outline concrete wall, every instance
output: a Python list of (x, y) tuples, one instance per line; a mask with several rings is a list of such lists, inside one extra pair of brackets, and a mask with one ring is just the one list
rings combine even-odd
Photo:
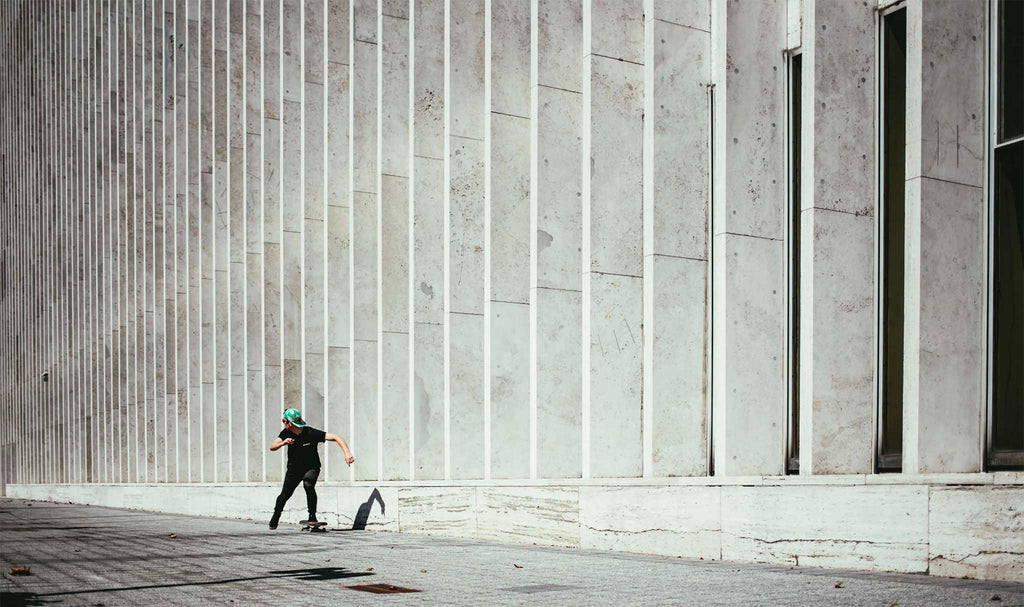
[[(87, 500), (92, 483), (116, 505), (161, 505), (163, 494), (197, 502), (181, 511), (237, 514), (229, 499), (268, 500), (283, 475), (284, 453), (267, 451), (285, 407), (301, 407), (310, 423), (348, 438), (357, 459), (351, 468), (330, 448), (321, 477), (328, 487), (398, 487), (403, 516), (467, 497), (478, 513), (516, 511), (524, 500), (571, 501), (572, 544), (660, 552), (656, 545), (595, 532), (626, 501), (638, 528), (690, 534), (691, 515), (719, 508), (709, 557), (762, 558), (734, 547), (727, 511), (777, 539), (808, 537), (800, 522), (809, 500), (825, 512), (854, 481), (858, 499), (882, 507), (890, 496), (866, 485), (903, 482), (874, 474), (877, 427), (877, 6), (840, 0), (21, 0), (0, 5), (1, 128), (0, 481), (23, 495)], [(961, 509), (960, 500), (932, 513), (927, 501), (906, 510), (914, 553), (867, 564), (853, 547), (874, 540), (817, 530), (842, 558), (815, 562), (1017, 578), (1021, 571), (997, 564), (1020, 557), (1021, 528), (1001, 526), (1009, 499), (1022, 491), (1019, 475), (983, 475), (985, 345), (985, 2), (909, 0), (904, 473), (917, 482), (908, 499), (958, 494), (951, 487), (982, 474), (993, 487), (977, 505), (978, 547), (997, 563), (968, 570), (924, 558), (934, 541), (910, 528)], [(801, 482), (832, 488), (797, 488), (784, 481), (787, 447), (787, 250), (793, 237), (802, 242), (800, 433)], [(787, 50), (804, 53), (802, 235), (787, 229)], [(494, 515), (479, 537), (547, 537), (532, 516), (515, 532)], [(681, 481), (747, 484), (749, 478), (775, 478), (773, 490), (668, 488)], [(777, 504), (794, 525), (774, 532)]]

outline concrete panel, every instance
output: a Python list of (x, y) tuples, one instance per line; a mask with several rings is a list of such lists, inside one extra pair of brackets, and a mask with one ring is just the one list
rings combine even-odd
[(264, 383), (262, 370), (248, 370), (245, 377), (245, 385), (242, 389), (246, 402), (248, 427), (245, 436), (245, 462), (247, 473), (245, 480), (251, 482), (263, 480), (265, 451), (270, 444), (265, 427), (268, 422), (277, 420), (276, 415), (272, 418), (265, 412), (263, 407)]
[(303, 148), (302, 152), (303, 168), (303, 183), (302, 210), (304, 218), (323, 220), (325, 212), (325, 162), (324, 158), (325, 132), (324, 86), (319, 84), (306, 83), (303, 110)]
[(875, 376), (875, 239), (876, 223), (872, 217), (815, 209), (803, 211), (801, 238), (804, 244), (803, 268), (804, 285), (801, 291), (801, 403), (812, 404), (800, 410), (801, 470), (816, 474), (871, 473), (874, 459)]
[(422, 0), (415, 3), (413, 42), (414, 54), (412, 69), (413, 107), (413, 154), (417, 157), (444, 158), (444, 117), (445, 85), (444, 77), (446, 16), (443, 0)]
[(642, 440), (643, 356), (643, 295), (642, 278), (595, 273), (591, 273), (585, 284), (584, 297), (591, 296), (583, 305), (584, 322), (583, 335), (585, 347), (589, 346), (589, 357), (583, 357), (584, 473), (596, 478), (640, 476), (642, 472), (643, 446)]
[(360, 42), (377, 43), (377, 0), (350, 0), (351, 5), (352, 35), (356, 42)]
[(395, 333), (383, 332), (380, 336), (381, 357), (380, 370), (380, 391), (382, 439), (382, 460), (381, 479), (386, 480), (408, 480), (410, 476), (410, 419), (409, 337), (408, 333)]
[(450, 361), (448, 371), (448, 389), (450, 433), (448, 447), (450, 458), (451, 479), (480, 479), (484, 477), (484, 442), (483, 435), (487, 430), (484, 426), (484, 319), (481, 315), (450, 313), (448, 317), (448, 340)]
[(987, 14), (984, 6), (945, 0), (940, 2), (916, 4), (908, 7), (907, 39), (908, 69), (907, 179), (920, 176), (979, 187), (984, 187), (986, 176), (983, 151), (987, 144), (985, 134), (986, 46), (987, 42), (986, 29)]
[(304, 407), (303, 392), (304, 379), (303, 360), (293, 360), (285, 358), (283, 362), (282, 370), (283, 390), (283, 401), (282, 410), (290, 408), (295, 408), (302, 411)]
[(383, 175), (409, 177), (409, 24), (407, 19), (394, 17), (385, 12), (381, 19), (380, 86), (380, 170)]
[(530, 286), (574, 290), (583, 288), (580, 276), (582, 236), (582, 95), (559, 89), (539, 86), (534, 90), (537, 97), (532, 135), (536, 152), (532, 159), (531, 213), (536, 227), (534, 260), (536, 283)]
[(583, 52), (583, 8), (581, 0), (538, 0), (533, 5), (533, 26), (537, 33), (534, 54), (536, 65), (536, 81), (531, 86), (538, 85), (578, 92), (582, 92), (581, 66), (580, 62)]
[(722, 558), (728, 560), (781, 563), (795, 565), (917, 572), (927, 571), (928, 537), (928, 490), (918, 486), (894, 487), (723, 487), (721, 500)]
[(281, 224), (283, 232), (301, 232), (304, 209), (303, 201), (304, 193), (302, 189), (303, 181), (302, 164), (303, 160), (302, 137), (302, 103), (285, 100), (282, 109), (283, 117), (281, 123), (281, 163), (275, 163), (275, 169), (281, 172)]
[(327, 292), (326, 310), (327, 314), (327, 346), (332, 347), (346, 347), (350, 346), (351, 330), (351, 315), (350, 286), (351, 276), (350, 257), (351, 253), (350, 240), (350, 209), (338, 207), (329, 207), (327, 211), (327, 265), (324, 270), (326, 274)]
[[(354, 53), (351, 71), (352, 133), (351, 137), (352, 169), (352, 189), (357, 192), (376, 192), (377, 124), (377, 45), (360, 41), (357, 28), (357, 40), (353, 45)], [(361, 14), (356, 17), (357, 27), (361, 20)]]
[(583, 165), (583, 228), (584, 270), (636, 276), (642, 276), (643, 148), (643, 69), (638, 65), (592, 55), (585, 63), (583, 105), (584, 129), (583, 154), (591, 160)]
[[(326, 126), (327, 164), (326, 170), (327, 204), (331, 206), (346, 207), (351, 206), (350, 190), (349, 119), (349, 109), (350, 93), (349, 88), (350, 66), (331, 61), (328, 65), (327, 77)], [(329, 9), (333, 12), (334, 2)]]
[(497, 301), (527, 303), (529, 299), (530, 271), (530, 126), (529, 119), (495, 113), (491, 115), (490, 184), (488, 201), (490, 218), (489, 234), (490, 272), (490, 299)]
[(716, 236), (714, 314), (717, 320), (714, 331), (715, 373), (713, 425), (715, 475), (782, 474), (786, 413), (784, 372), (783, 243), (779, 241), (735, 235)]
[(907, 283), (905, 321), (908, 326), (904, 354), (904, 394), (903, 471), (913, 473), (948, 472), (973, 472), (982, 470), (981, 432), (984, 415), (985, 349), (984, 278), (986, 271), (984, 194), (980, 188), (927, 178), (907, 181), (906, 220), (908, 224), (906, 254)]
[(645, 253), (707, 259), (709, 220), (709, 105), (707, 87), (710, 80), (710, 35), (687, 27), (652, 19), (647, 17), (647, 54), (645, 66), (645, 87), (644, 154), (645, 183), (644, 187)]
[[(326, 403), (325, 364), (325, 355), (321, 353), (306, 353), (302, 367), (303, 379), (303, 392), (300, 409), (303, 413), (304, 418), (310, 426), (324, 430), (326, 417), (325, 407)], [(332, 444), (327, 444), (327, 447), (338, 448)]]
[[(263, 377), (264, 381), (263, 391), (264, 397), (265, 433), (263, 447), (265, 451), (283, 428), (282, 421), (282, 413), (286, 409), (282, 391), (283, 373), (283, 366), (272, 366), (268, 364), (264, 369)], [(281, 481), (283, 477), (286, 452), (279, 449), (277, 453), (265, 452), (264, 475), (264, 481)]]
[(380, 322), (381, 330), (388, 332), (408, 332), (409, 318), (409, 210), (408, 178), (382, 175), (379, 213), (381, 225), (380, 236), (380, 289), (381, 297)]
[(281, 168), (279, 159), (281, 152), (281, 124), (279, 120), (266, 119), (263, 123), (263, 157), (264, 161), (263, 172), (263, 205), (264, 243), (281, 244)]
[(485, 114), (487, 110), (484, 103), (485, 23), (485, 4), (475, 0), (448, 0), (447, 14), (448, 44), (446, 51), (446, 59), (451, 62), (448, 74), (450, 90), (446, 91), (449, 116), (446, 128), (450, 136), (483, 140), (485, 135)]
[(354, 312), (352, 332), (353, 338), (359, 340), (376, 340), (378, 327), (377, 322), (378, 305), (377, 292), (377, 206), (375, 195), (355, 192), (352, 214), (353, 298), (352, 304)]
[(280, 0), (281, 4), (281, 89), (282, 101), (286, 106), (288, 102), (301, 102), (301, 91), (303, 76), (302, 50), (303, 42), (303, 0)]
[(707, 444), (710, 373), (709, 361), (711, 332), (708, 325), (707, 308), (709, 269), (705, 261), (656, 256), (646, 258), (645, 287), (650, 289), (644, 320), (644, 403), (645, 475), (658, 477), (679, 476), (697, 476), (707, 474)]
[[(302, 15), (303, 19), (301, 44), (303, 45), (304, 78), (306, 83), (313, 83), (324, 84), (325, 34), (326, 26), (325, 3), (319, 0), (303, 0)], [(308, 89), (305, 101), (309, 101)]]
[(326, 271), (325, 263), (326, 244), (325, 239), (326, 235), (324, 221), (317, 219), (306, 219), (303, 240), (304, 265), (301, 277), (302, 283), (303, 339), (305, 353), (325, 354), (326, 341), (325, 331)]
[(477, 529), (475, 537), (487, 540), (495, 540), (509, 543), (580, 547), (579, 504), (579, 489), (568, 487), (482, 487), (477, 490)]
[(535, 289), (530, 311), (534, 316), (530, 323), (535, 329), (535, 351), (532, 356), (535, 390), (534, 398), (536, 446), (535, 451), (536, 473), (539, 478), (579, 478), (582, 473), (582, 301), (580, 292), (549, 289)]
[(720, 517), (721, 509), (721, 487), (579, 487), (579, 502), (580, 547), (584, 549), (615, 550), (713, 560), (720, 559), (722, 546)]
[(470, 538), (475, 536), (477, 525), (477, 492), (475, 488), (459, 487), (410, 487), (398, 489), (399, 530), (402, 532)]
[(336, 0), (328, 3), (327, 10), (327, 58), (330, 63), (348, 64), (349, 58), (350, 24), (349, 14), (350, 0)]
[(444, 161), (416, 156), (414, 162), (412, 213), (413, 262), (412, 293), (413, 316), (416, 322), (442, 324), (444, 317), (444, 229), (445, 221), (443, 204), (444, 188)]
[(1020, 487), (954, 487), (933, 487), (929, 489), (928, 514), (929, 549), (928, 558), (928, 572), (935, 575), (1024, 582), (1024, 521), (1020, 515)]
[(709, 0), (649, 0), (644, 6), (649, 18), (652, 14), (658, 20), (710, 33), (711, 25), (710, 4)]
[(785, 87), (780, 48), (785, 38), (785, 4), (780, 0), (772, 0), (749, 5), (728, 4), (727, 46), (724, 100), (726, 118), (724, 128), (726, 141), (723, 149), (725, 178), (724, 204), (716, 205), (715, 231), (779, 239), (783, 237), (784, 159), (782, 138), (785, 115)]
[(443, 325), (417, 323), (413, 327), (413, 414), (413, 475), (416, 480), (443, 479), (445, 472), (445, 419), (444, 340)]
[(357, 462), (353, 464), (356, 480), (378, 480), (378, 386), (377, 381), (378, 345), (376, 341), (365, 341), (357, 339), (353, 343), (354, 347), (352, 365), (353, 381), (353, 398), (352, 402), (353, 418), (352, 434), (349, 443)]
[(490, 11), (490, 75), (490, 111), (510, 116), (528, 117), (530, 110), (531, 23), (530, 2), (497, 2), (491, 4)]
[(478, 314), (483, 314), (485, 258), (483, 247), (485, 243), (484, 208), (484, 173), (485, 153), (483, 141), (453, 136), (450, 143), (449, 180), (449, 260), (450, 310), (454, 312)]
[[(351, 374), (350, 348), (332, 347), (328, 349), (326, 397), (326, 411), (324, 423), (324, 430), (342, 437), (351, 447), (351, 394), (350, 390)], [(328, 444), (325, 455), (323, 477), (327, 481), (347, 481), (350, 477), (350, 467), (345, 463), (343, 451)]]
[(593, 55), (641, 65), (644, 61), (644, 0), (584, 0), (583, 5), (583, 56)]
[(302, 316), (303, 296), (303, 252), (301, 232), (284, 231), (282, 235), (282, 261), (281, 304), (283, 324), (281, 334), (281, 343), (284, 360), (301, 360), (303, 351), (303, 320)]
[(493, 301), (489, 308), (490, 348), (489, 380), (490, 422), (490, 478), (528, 478), (530, 474), (530, 374), (530, 310), (528, 305)]

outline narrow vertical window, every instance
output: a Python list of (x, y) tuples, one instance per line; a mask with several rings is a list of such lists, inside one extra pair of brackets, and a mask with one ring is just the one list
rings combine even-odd
[(1024, 2), (999, 0), (994, 5), (995, 30), (994, 69), (994, 113), (991, 161), (991, 271), (991, 315), (992, 379), (988, 439), (988, 463), (991, 468), (1024, 468), (1024, 76), (1020, 67), (1024, 64)]
[(904, 299), (904, 241), (906, 70), (906, 8), (882, 16), (881, 49), (881, 212), (881, 268), (880, 379), (879, 470), (897, 470), (901, 469), (903, 403)]
[(797, 54), (790, 58), (789, 73), (789, 177), (789, 249), (790, 257), (789, 268), (790, 350), (789, 362), (790, 368), (790, 387), (789, 436), (787, 458), (787, 473), (799, 474), (800, 359), (800, 303), (801, 239), (801, 146), (802, 129), (801, 114), (802, 55)]

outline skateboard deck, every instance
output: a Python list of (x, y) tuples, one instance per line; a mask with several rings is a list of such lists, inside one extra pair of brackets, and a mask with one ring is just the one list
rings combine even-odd
[(301, 531), (320, 532), (326, 532), (326, 527), (327, 523), (322, 521), (312, 522), (305, 520), (300, 522), (301, 526)]

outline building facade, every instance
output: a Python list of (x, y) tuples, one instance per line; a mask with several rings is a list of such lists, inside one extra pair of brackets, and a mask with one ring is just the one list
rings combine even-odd
[(357, 461), (347, 468), (339, 450), (327, 450), (319, 487), (325, 516), (345, 524), (369, 503), (376, 528), (660, 554), (1024, 580), (1024, 138), (1024, 2), (1001, 0), (43, 0), (0, 3), (3, 93), (0, 321), (0, 475), (7, 495), (201, 514), (268, 518), (283, 474), (283, 452), (268, 452), (285, 407), (301, 407), (311, 424), (348, 438)]

